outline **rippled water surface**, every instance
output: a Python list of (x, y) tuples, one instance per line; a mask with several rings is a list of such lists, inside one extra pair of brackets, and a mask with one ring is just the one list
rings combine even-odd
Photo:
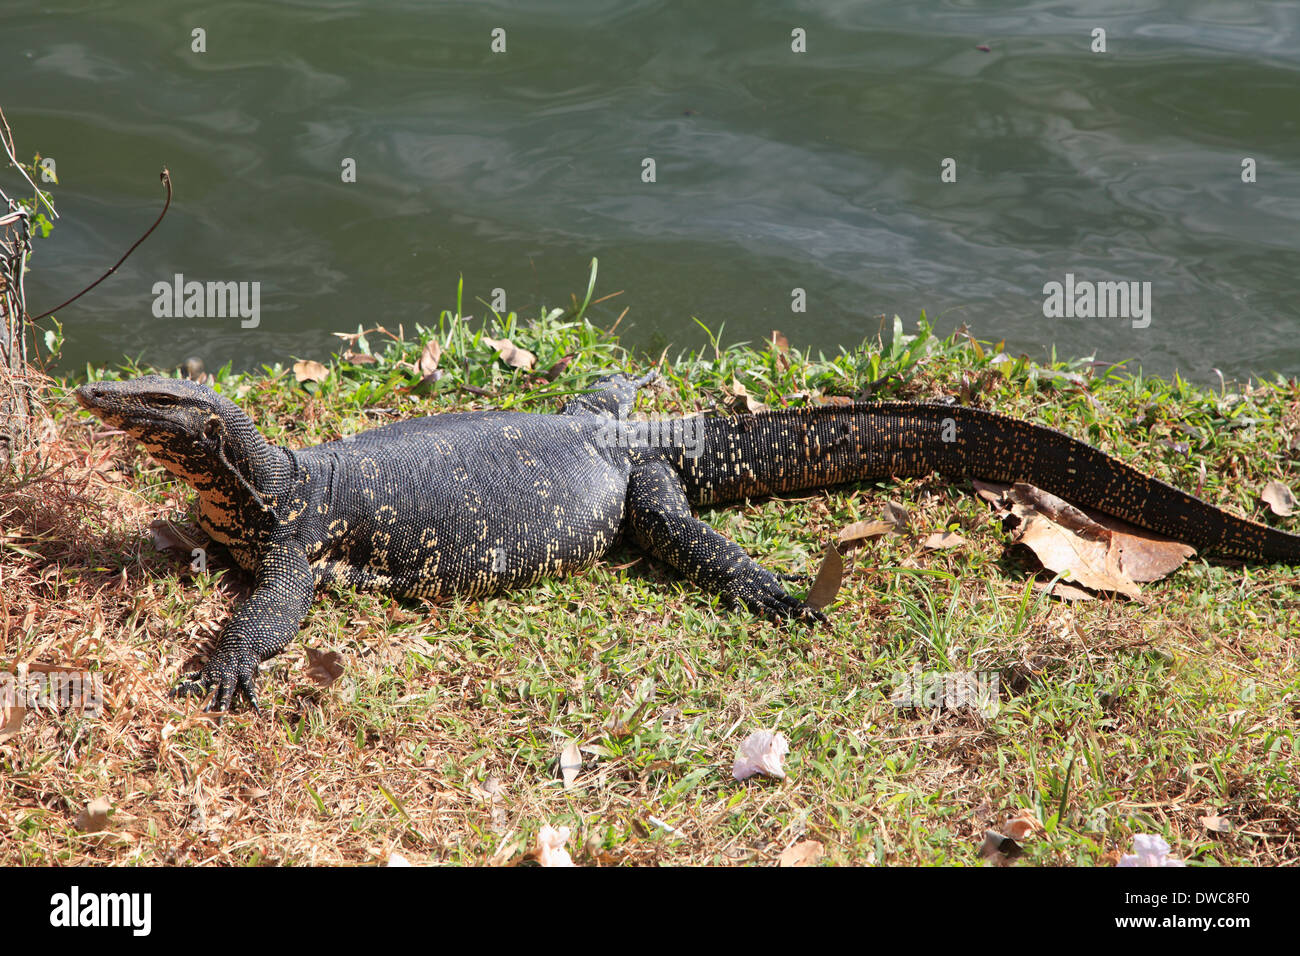
[[(626, 341), (646, 349), (702, 344), (695, 316), (735, 341), (783, 328), (793, 343), (832, 349), (877, 333), (882, 313), (912, 321), (923, 308), (942, 330), (963, 324), (1018, 351), (1135, 359), (1152, 372), (1300, 375), (1300, 4), (1243, 2), (732, 2), (327, 2), (229, 3), (6, 0), (0, 16), (0, 97), (21, 150), (57, 159), (60, 224), (39, 248), (27, 294), (33, 314), (53, 305), (111, 264), (153, 219), (161, 203), (158, 168), (171, 168), (177, 198), (163, 225), (108, 282), (63, 312), (69, 365), (135, 356), (165, 366), (197, 353), (211, 365), (323, 356), (339, 342), (327, 333), (372, 323), (427, 322), (452, 301), (460, 272), (475, 315), (495, 288), (505, 288), (509, 307), (530, 314), (585, 288), (588, 259), (600, 257), (600, 291), (626, 290), (595, 316), (609, 322), (627, 305)], [(179, 273), (188, 279), (261, 282), (260, 325), (245, 330), (235, 318), (154, 318), (152, 285)], [(1044, 318), (1043, 286), (1070, 273), (1081, 279), (1151, 282), (1151, 324), (1141, 329), (1125, 318)], [(357, 183), (341, 183), (340, 163), (356, 160)], [(945, 157), (956, 159), (957, 182), (939, 181)], [(207, 53), (191, 52), (193, 28), (206, 30)], [(807, 312), (791, 313), (793, 288), (806, 290)], [(807, 53), (792, 52), (792, 29), (806, 30)], [(1091, 52), (1093, 29), (1105, 29), (1107, 53)], [(1255, 160), (1258, 182), (1242, 183), (1242, 160)], [(506, 53), (490, 51), (493, 29), (505, 29)], [(645, 158), (655, 159), (656, 183), (641, 181)]]

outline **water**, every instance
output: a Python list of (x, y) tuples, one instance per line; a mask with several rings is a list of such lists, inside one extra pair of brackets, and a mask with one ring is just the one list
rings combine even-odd
[[(66, 368), (136, 356), (165, 367), (197, 353), (211, 366), (324, 356), (339, 344), (330, 331), (428, 321), (451, 302), (460, 272), (473, 315), (501, 287), (511, 308), (530, 315), (585, 288), (588, 259), (600, 257), (600, 292), (626, 291), (593, 315), (608, 323), (626, 306), (625, 341), (640, 348), (699, 347), (706, 339), (691, 317), (726, 327), (724, 341), (756, 340), (778, 327), (796, 344), (831, 350), (876, 334), (882, 315), (927, 313), (942, 331), (964, 324), (1016, 351), (1137, 360), (1146, 370), (1197, 378), (1300, 372), (1296, 279), (1300, 269), (1300, 3), (1188, 2), (737, 2), (440, 3), (349, 0), (217, 4), (184, 0), (6, 0), (0, 18), (0, 96), (21, 151), (55, 157), (61, 222), (39, 249), (27, 294), (33, 314), (59, 302), (115, 261), (161, 208), (160, 166), (171, 168), (177, 196), (166, 221), (113, 278), (64, 312)], [(1081, 279), (1151, 282), (1151, 324), (1139, 329), (1127, 318), (1045, 318), (1043, 286), (1070, 273)], [(260, 325), (247, 329), (231, 318), (154, 318), (152, 286), (178, 273), (188, 280), (260, 282)], [(957, 159), (957, 182), (939, 181), (944, 157)], [(193, 28), (206, 29), (207, 53), (190, 52)], [(1090, 52), (1094, 27), (1106, 29), (1107, 53)], [(340, 181), (344, 157), (357, 160), (357, 183)], [(1256, 160), (1258, 182), (1241, 182), (1242, 158)], [(793, 27), (807, 31), (807, 53), (791, 52)], [(807, 312), (791, 312), (792, 289), (806, 290)], [(506, 29), (506, 53), (490, 52), (495, 27)], [(656, 183), (641, 181), (644, 158), (656, 160)]]

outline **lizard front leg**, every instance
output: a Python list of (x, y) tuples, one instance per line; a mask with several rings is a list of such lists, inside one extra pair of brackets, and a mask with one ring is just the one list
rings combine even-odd
[(235, 613), (220, 634), (215, 650), (204, 667), (184, 677), (174, 690), (173, 695), (203, 697), (215, 689), (212, 700), (205, 709), (223, 711), (231, 707), (240, 691), (254, 710), (260, 712), (255, 693), (255, 680), (260, 662), (278, 655), (296, 634), (314, 597), (314, 578), (306, 555), (299, 541), (289, 540), (274, 544), (263, 559), (252, 595)]

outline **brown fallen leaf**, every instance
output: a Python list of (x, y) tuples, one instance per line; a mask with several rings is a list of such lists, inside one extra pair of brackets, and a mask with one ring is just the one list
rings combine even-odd
[(569, 853), (565, 848), (565, 844), (570, 836), (570, 828), (566, 827), (556, 828), (547, 823), (540, 830), (537, 837), (537, 846), (535, 852), (535, 858), (542, 867), (573, 867), (574, 864)]
[(530, 370), (536, 365), (536, 356), (529, 351), (517, 346), (509, 339), (496, 340), (485, 336), (481, 341), (491, 348), (495, 349), (499, 358), (512, 367), (525, 370)]
[(296, 381), (300, 383), (324, 381), (328, 376), (328, 369), (319, 362), (312, 360), (301, 360), (294, 363), (293, 370)]
[(576, 780), (582, 764), (582, 758), (577, 742), (570, 740), (560, 755), (559, 765), (565, 790), (573, 789), (576, 784)]
[(1070, 602), (1079, 602), (1096, 600), (1097, 596), (1091, 592), (1065, 581), (1058, 581), (1054, 583), (1035, 581), (1032, 586), (1035, 591), (1046, 591), (1052, 596)]
[(108, 829), (109, 817), (112, 812), (112, 804), (108, 797), (101, 796), (89, 802), (77, 817), (74, 825), (79, 832), (96, 832)]
[(845, 550), (857, 547), (864, 541), (872, 540), (891, 532), (896, 533), (900, 530), (897, 525), (890, 522), (877, 520), (873, 521), (860, 521), (849, 525), (839, 531), (837, 535), (837, 542), (840, 547)]
[(1200, 822), (1207, 831), (1211, 832), (1227, 834), (1233, 832), (1233, 825), (1230, 820), (1217, 815), (1207, 815), (1199, 818)]
[(193, 540), (179, 527), (174, 523), (166, 519), (156, 519), (149, 524), (149, 529), (153, 545), (158, 552), (177, 549), (189, 552), (198, 546), (198, 542)]
[(1018, 857), (1022, 855), (1023, 851), (1017, 842), (1013, 839), (996, 830), (990, 829), (985, 831), (983, 842), (978, 854), (982, 858), (987, 859), (999, 866), (1007, 866)]
[(765, 410), (768, 406), (750, 395), (744, 385), (733, 377), (731, 389), (735, 397), (733, 404), (738, 410), (755, 413)]
[(1300, 505), (1288, 486), (1280, 482), (1270, 481), (1265, 486), (1261, 493), (1261, 500), (1268, 505), (1271, 511), (1276, 515), (1285, 517), (1294, 514)]
[(565, 372), (575, 357), (573, 353), (564, 356), (556, 362), (542, 374), (542, 378), (552, 382)]
[(1094, 590), (1120, 593), (1138, 601), (1145, 600), (1137, 583), (1158, 580), (1174, 570), (1196, 551), (1191, 546), (1139, 529), (1103, 513), (1076, 508), (1056, 496), (1023, 482), (1004, 487), (1000, 496), (992, 499), (989, 492), (999, 486), (978, 482), (976, 491), (990, 502), (1006, 528), (1012, 531), (1014, 544), (1027, 546), (1049, 572), (1070, 574), (1070, 582)]
[(27, 707), (16, 704), (0, 708), (0, 744), (18, 735), (27, 710)]
[(1026, 808), (1022, 808), (1015, 816), (1007, 818), (1001, 829), (1004, 835), (1016, 841), (1023, 842), (1027, 836), (1039, 829), (1040, 825), (1033, 812)]
[(900, 503), (891, 501), (886, 503), (882, 511), (882, 519), (894, 525), (900, 532), (905, 531), (910, 521), (910, 516), (906, 507)]
[(378, 363), (376, 357), (370, 354), (362, 352), (357, 352), (350, 349), (343, 353), (342, 358), (351, 364), (358, 365), (370, 365)]
[(789, 847), (780, 854), (778, 861), (778, 867), (792, 867), (813, 866), (817, 864), (824, 854), (824, 848), (821, 842), (812, 839), (800, 841)]
[(191, 356), (182, 361), (178, 369), (182, 377), (186, 378), (201, 384), (209, 384), (212, 380), (212, 376), (206, 372), (203, 360), (197, 356)]
[(305, 649), (307, 654), (307, 664), (304, 670), (305, 675), (321, 687), (328, 687), (338, 679), (345, 671), (341, 654), (335, 651), (318, 651), (310, 647)]
[(834, 543), (827, 545), (822, 564), (804, 601), (815, 610), (821, 611), (833, 602), (842, 583), (843, 573), (843, 559)]
[(1054, 573), (1068, 573), (1069, 581), (1096, 591), (1117, 592), (1135, 600), (1141, 597), (1141, 588), (1120, 569), (1118, 560), (1101, 528), (1071, 506), (1057, 508), (1050, 504), (1048, 514), (1035, 508), (1043, 503), (1041, 498), (1034, 504), (1018, 503), (1021, 522), (1015, 533), (1015, 541), (1030, 549), (1046, 569)]
[(427, 378), (439, 371), (438, 366), (442, 350), (437, 338), (431, 338), (425, 345), (417, 362), (417, 369), (422, 378)]
[(967, 539), (954, 532), (948, 531), (930, 533), (922, 543), (922, 548), (933, 549), (945, 549), (963, 546), (969, 543)]

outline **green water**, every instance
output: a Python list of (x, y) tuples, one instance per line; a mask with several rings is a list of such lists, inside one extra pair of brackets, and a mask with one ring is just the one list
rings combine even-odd
[[(639, 348), (698, 347), (706, 340), (692, 315), (734, 339), (758, 340), (775, 326), (795, 344), (831, 349), (876, 334), (883, 314), (913, 320), (923, 308), (943, 331), (963, 324), (1018, 351), (1135, 359), (1152, 372), (1300, 375), (1296, 283), (1300, 262), (1300, 4), (1220, 2), (711, 2), (330, 2), (228, 3), (5, 0), (0, 17), (0, 97), (22, 153), (54, 156), (62, 183), (54, 189), (62, 221), (38, 250), (27, 298), (33, 314), (57, 303), (115, 261), (161, 208), (160, 166), (171, 168), (177, 197), (163, 225), (109, 281), (59, 315), (68, 331), (64, 366), (113, 361), (128, 353), (165, 367), (197, 354), (211, 366), (324, 356), (339, 343), (330, 331), (430, 321), (452, 298), (460, 272), (473, 315), (498, 288), (525, 315), (584, 289), (589, 258), (600, 257), (600, 291), (626, 290), (593, 316), (609, 323), (626, 305), (625, 340)], [(229, 317), (155, 318), (153, 286), (180, 273), (186, 280), (260, 283), (260, 322), (252, 329)], [(1151, 318), (1045, 318), (1043, 286), (1070, 273), (1081, 279), (1151, 283)], [(956, 159), (956, 183), (939, 181), (943, 158)], [(1106, 29), (1106, 53), (1090, 51), (1095, 27)], [(1257, 182), (1241, 182), (1244, 157), (1257, 163)], [(792, 52), (792, 29), (806, 30), (806, 53)], [(206, 30), (206, 53), (191, 52), (194, 28)], [(345, 158), (356, 160), (357, 182), (340, 181)], [(506, 52), (491, 51), (493, 29), (505, 29)], [(793, 289), (805, 290), (806, 312), (791, 312)], [(646, 157), (655, 159), (655, 183), (641, 178)]]

